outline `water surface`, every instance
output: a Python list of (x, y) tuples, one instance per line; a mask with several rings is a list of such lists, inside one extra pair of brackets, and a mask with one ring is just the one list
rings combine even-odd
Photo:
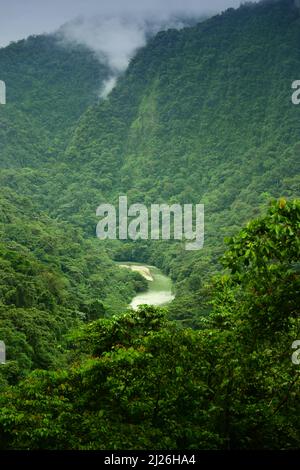
[[(157, 306), (161, 306), (165, 305), (174, 299), (174, 295), (172, 291), (173, 284), (170, 278), (161, 272), (157, 267), (140, 263), (130, 262), (123, 262), (118, 264), (139, 272), (147, 279), (148, 290), (138, 294), (131, 300), (130, 307), (136, 310), (139, 305), (145, 304)], [(154, 280), (150, 280), (151, 277)]]

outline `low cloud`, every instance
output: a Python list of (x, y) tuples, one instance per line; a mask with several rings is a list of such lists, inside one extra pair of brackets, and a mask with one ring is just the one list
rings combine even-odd
[(99, 95), (105, 99), (114, 87), (118, 78), (126, 69), (131, 59), (135, 54), (137, 50), (145, 45), (148, 38), (152, 36), (159, 31), (169, 28), (174, 28), (179, 29), (189, 24), (197, 22), (200, 18), (180, 17), (163, 15), (159, 18), (154, 15), (149, 16), (145, 18), (141, 15), (123, 15), (121, 16), (98, 16), (91, 18), (81, 17), (67, 23), (59, 29), (59, 35), (62, 39), (64, 43), (82, 44), (94, 51), (99, 61), (107, 66), (110, 72), (109, 77), (102, 86)]
[(142, 23), (135, 20), (118, 17), (109, 17), (83, 18), (81, 17), (64, 25), (59, 31), (65, 40), (74, 43), (84, 44), (95, 52), (100, 61), (106, 63), (112, 72), (116, 73), (124, 71), (127, 67), (130, 59), (137, 49), (145, 44), (145, 32)]
[(162, 17), (169, 18), (173, 15), (177, 15), (182, 16), (182, 14), (196, 17), (207, 12), (217, 12), (225, 9), (229, 7), (237, 7), (241, 0), (50, 0), (10, 0), (8, 1), (0, 0), (1, 5), (0, 24), (0, 47), (6, 46), (9, 42), (24, 38), (29, 35), (33, 35), (45, 33), (50, 33), (56, 30), (63, 24), (79, 16), (92, 17), (96, 17), (100, 15), (104, 17), (118, 17), (124, 15), (129, 17), (138, 15), (142, 18), (147, 18), (153, 14), (160, 20)]
[(105, 80), (101, 88), (100, 93), (100, 97), (104, 99), (106, 98), (115, 86), (117, 81), (117, 76), (111, 76), (111, 77)]
[(52, 33), (58, 30), (64, 41), (83, 44), (93, 50), (100, 61), (106, 64), (110, 71), (110, 75), (99, 94), (104, 97), (110, 92), (119, 76), (124, 72), (130, 60), (139, 48), (145, 45), (147, 38), (158, 31), (173, 27), (178, 28), (197, 20), (203, 16), (231, 7), (239, 6), (240, 0), (117, 0), (50, 0), (11, 0), (1, 4), (0, 27), (0, 47), (7, 45), (10, 41), (24, 38), (29, 35), (45, 33)]

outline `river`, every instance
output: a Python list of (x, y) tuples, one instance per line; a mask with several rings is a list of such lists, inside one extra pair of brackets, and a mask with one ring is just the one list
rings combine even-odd
[(172, 287), (173, 285), (171, 279), (165, 275), (156, 267), (140, 263), (128, 262), (121, 262), (123, 263), (118, 263), (120, 267), (123, 266), (138, 272), (147, 280), (148, 286), (148, 290), (140, 293), (135, 296), (130, 303), (130, 308), (137, 309), (139, 305), (145, 304), (157, 306), (163, 306), (170, 302), (174, 299), (174, 295), (172, 292)]

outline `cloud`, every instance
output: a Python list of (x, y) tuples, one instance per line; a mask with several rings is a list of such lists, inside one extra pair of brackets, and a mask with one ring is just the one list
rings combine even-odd
[(198, 19), (207, 12), (218, 11), (231, 6), (238, 6), (240, 0), (110, 0), (50, 0), (25, 0), (10, 0), (1, 7), (2, 0), (0, 0), (0, 46), (9, 40), (22, 38), (30, 34), (37, 34), (58, 30), (60, 36), (65, 43), (72, 43), (83, 44), (93, 50), (100, 61), (106, 64), (111, 73), (99, 92), (101, 97), (106, 97), (114, 86), (118, 78), (126, 69), (130, 60), (139, 48), (145, 45), (148, 37), (159, 31), (170, 27), (181, 28), (194, 19)]
[(106, 63), (112, 72), (119, 73), (125, 70), (131, 57), (135, 52), (137, 48), (145, 45), (145, 31), (142, 23), (133, 19), (127, 19), (120, 17), (98, 17), (89, 18), (79, 18), (64, 25), (59, 31), (60, 35), (65, 41), (83, 44), (93, 50), (101, 61)]
[(102, 84), (99, 96), (104, 99), (106, 98), (115, 86), (117, 81), (117, 76), (111, 76), (111, 77), (104, 81), (103, 86)]
[(62, 26), (58, 32), (61, 39), (64, 43), (69, 43), (82, 44), (94, 51), (99, 61), (103, 63), (108, 67), (110, 74), (107, 80), (103, 83), (99, 94), (101, 98), (106, 98), (114, 87), (118, 78), (126, 69), (130, 60), (138, 48), (143, 46), (146, 42), (146, 30), (144, 21), (135, 17), (130, 17), (118, 16), (110, 17), (96, 16), (98, 17), (87, 18), (81, 17)]
[(0, 0), (0, 47), (6, 45), (11, 41), (21, 39), (33, 34), (41, 34), (47, 32), (52, 32), (57, 29), (63, 24), (81, 15), (86, 17), (97, 16), (106, 16), (117, 17), (125, 14), (130, 16), (135, 15), (145, 18), (154, 13), (158, 17), (169, 17), (177, 13), (191, 15), (200, 15), (206, 12), (216, 12), (231, 7), (239, 6), (240, 0), (50, 0), (8, 0)]
[(116, 16), (108, 16), (80, 17), (63, 25), (58, 32), (61, 41), (65, 44), (82, 44), (94, 51), (98, 59), (107, 66), (110, 72), (109, 78), (104, 83), (99, 94), (103, 98), (107, 97), (110, 92), (114, 87), (118, 78), (127, 68), (131, 58), (134, 56), (137, 50), (146, 44), (147, 39), (159, 31), (169, 28), (174, 28), (179, 29), (196, 21), (191, 18), (185, 16), (177, 18), (176, 16), (149, 14), (145, 17), (140, 13), (135, 12), (131, 14), (124, 14)]

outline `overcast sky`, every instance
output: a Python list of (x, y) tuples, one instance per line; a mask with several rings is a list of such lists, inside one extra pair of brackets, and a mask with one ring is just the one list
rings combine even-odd
[(64, 23), (81, 15), (89, 17), (94, 15), (115, 16), (126, 13), (133, 14), (145, 18), (150, 13), (158, 17), (162, 16), (167, 17), (180, 12), (198, 15), (208, 12), (217, 12), (230, 7), (236, 7), (240, 4), (240, 0), (0, 0), (0, 47), (7, 45), (11, 41), (13, 41), (27, 37), (28, 35), (54, 31)]

